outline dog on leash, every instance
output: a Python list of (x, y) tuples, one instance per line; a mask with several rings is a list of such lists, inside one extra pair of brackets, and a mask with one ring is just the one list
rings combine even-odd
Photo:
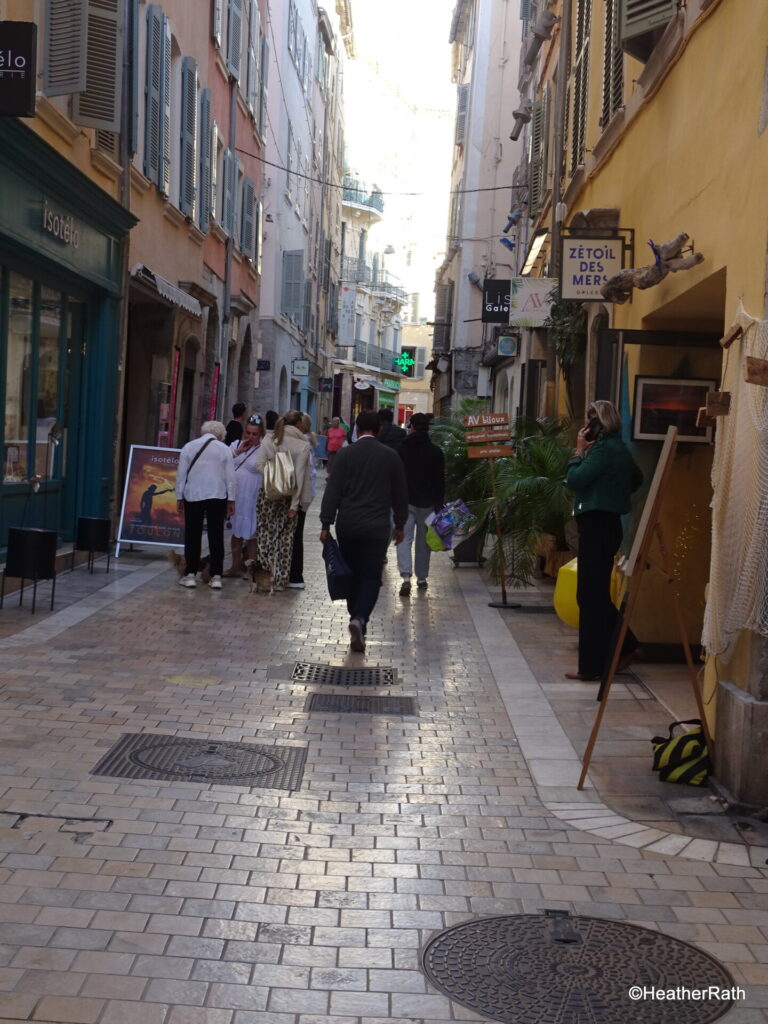
[(271, 597), (274, 593), (274, 583), (268, 570), (264, 569), (256, 559), (246, 559), (244, 564), (250, 579), (250, 584), (249, 593), (256, 593), (267, 594)]
[[(167, 558), (172, 567), (177, 571), (179, 578), (187, 574), (186, 561), (183, 554), (172, 549), (167, 552)], [(210, 569), (210, 559), (206, 556), (200, 560), (199, 566), (202, 582), (206, 585), (210, 580), (211, 576)]]

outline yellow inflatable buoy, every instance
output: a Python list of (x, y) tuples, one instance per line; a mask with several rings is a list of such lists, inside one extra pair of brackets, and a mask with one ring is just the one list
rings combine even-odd
[[(579, 609), (576, 596), (577, 590), (577, 571), (578, 559), (574, 558), (559, 569), (555, 588), (553, 601), (555, 611), (562, 622), (574, 628), (578, 628), (579, 622)], [(618, 569), (614, 567), (611, 579), (611, 598), (614, 604), (618, 607), (620, 603), (622, 580), (622, 576)]]

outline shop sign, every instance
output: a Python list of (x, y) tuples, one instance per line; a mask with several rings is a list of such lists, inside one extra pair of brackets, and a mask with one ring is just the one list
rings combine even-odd
[(387, 378), (384, 378), (381, 383), (389, 390), (399, 392), (401, 388), (401, 381)]
[(318, 391), (321, 393), (325, 393), (332, 392), (333, 388), (333, 378), (320, 377), (318, 381)]
[(504, 413), (484, 413), (480, 414), (473, 414), (465, 416), (462, 423), (466, 427), (490, 427), (507, 426), (509, 422), (508, 415)]
[(80, 234), (73, 217), (56, 211), (44, 200), (42, 210), (42, 222), (43, 230), (61, 242), (75, 249), (79, 248)]
[(468, 447), (467, 454), (470, 459), (509, 457), (514, 455), (514, 449), (512, 444), (499, 444), (485, 447), (478, 446), (476, 447)]
[(483, 302), (481, 319), (482, 323), (505, 324), (509, 323), (510, 308), (511, 280), (484, 280), (483, 287)]
[(310, 363), (308, 359), (294, 359), (292, 363), (292, 376), (297, 377), (309, 377)]
[(512, 280), (511, 287), (509, 325), (517, 327), (541, 327), (548, 316), (551, 308), (551, 301), (550, 294), (557, 288), (557, 281), (549, 278), (520, 277)]
[(604, 301), (600, 291), (603, 285), (623, 268), (623, 239), (618, 237), (596, 238), (581, 238), (569, 236), (563, 239), (562, 246), (560, 295), (564, 299), (571, 299), (583, 301)]
[(35, 114), (36, 59), (37, 49), (37, 27), (35, 23), (15, 21), (0, 21), (0, 116), (31, 117)]
[(271, 370), (271, 361), (263, 359), (258, 359), (256, 368), (257, 372), (265, 372)]
[(180, 453), (178, 449), (132, 445), (130, 450), (117, 537), (118, 543), (133, 543), (143, 545), (184, 546), (184, 514), (178, 511), (175, 490), (176, 477)]

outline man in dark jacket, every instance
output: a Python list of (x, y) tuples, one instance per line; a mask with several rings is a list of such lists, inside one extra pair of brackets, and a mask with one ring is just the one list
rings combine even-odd
[(403, 538), (403, 528), (408, 515), (408, 496), (403, 464), (398, 455), (376, 440), (380, 422), (375, 412), (367, 411), (359, 414), (356, 421), (358, 441), (338, 452), (322, 499), (320, 540), (324, 544), (335, 519), (340, 552), (352, 571), (352, 580), (347, 601), (351, 650), (364, 652), (366, 627), (377, 600), (387, 548), (392, 538), (398, 544)]
[(412, 551), (415, 533), (415, 565), (418, 589), (426, 590), (431, 551), (426, 541), (427, 518), (431, 513), (440, 509), (444, 503), (445, 473), (443, 451), (429, 440), (428, 429), (431, 417), (422, 413), (416, 413), (411, 417), (409, 434), (398, 450), (405, 467), (408, 490), (408, 517), (405, 528), (403, 541), (397, 545), (398, 568), (403, 581), (399, 592), (401, 596), (409, 596), (411, 591)]
[(407, 433), (404, 429), (394, 424), (394, 417), (392, 408), (382, 407), (378, 412), (380, 427), (378, 434), (379, 441), (388, 447), (398, 450), (400, 446), (405, 440)]
[(229, 447), (234, 441), (238, 441), (242, 439), (244, 431), (244, 424), (246, 416), (246, 405), (238, 401), (232, 408), (233, 419), (226, 425), (226, 434), (223, 442)]

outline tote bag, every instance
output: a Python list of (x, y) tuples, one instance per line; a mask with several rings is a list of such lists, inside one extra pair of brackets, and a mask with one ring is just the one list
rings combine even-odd
[(266, 500), (275, 501), (294, 495), (296, 488), (296, 475), (292, 456), (290, 451), (277, 448), (275, 455), (265, 463), (263, 478), (263, 487)]
[(326, 573), (328, 589), (331, 600), (342, 600), (348, 597), (352, 576), (351, 570), (341, 554), (337, 541), (330, 535), (323, 545), (323, 556), (326, 566)]

